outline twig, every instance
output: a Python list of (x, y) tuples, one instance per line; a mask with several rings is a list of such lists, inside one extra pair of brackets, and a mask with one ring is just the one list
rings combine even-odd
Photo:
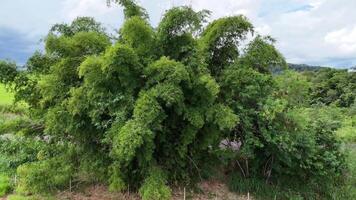
[(274, 157), (272, 154), (271, 161), (270, 168), (267, 175), (266, 183), (268, 183), (271, 176), (273, 163), (274, 159)]
[(197, 170), (200, 180), (203, 181), (203, 180), (200, 174), (200, 170), (192, 159), (187, 155), (187, 156), (189, 159), (193, 164)]
[(267, 176), (267, 172), (268, 164), (270, 161), (272, 157), (269, 157), (268, 160), (267, 159), (265, 166), (264, 164), (263, 175), (266, 176)]
[(69, 190), (71, 194), (72, 191), (72, 179), (70, 177), (69, 184)]
[(245, 160), (246, 168), (246, 176), (249, 177), (249, 170), (248, 159)]
[(243, 169), (238, 160), (236, 160), (237, 163), (244, 177), (245, 179), (246, 177), (246, 175)]

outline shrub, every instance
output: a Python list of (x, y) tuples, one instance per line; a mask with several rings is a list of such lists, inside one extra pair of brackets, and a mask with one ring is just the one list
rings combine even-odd
[(108, 167), (111, 163), (110, 164), (110, 159), (102, 154), (98, 154), (90, 153), (86, 152), (81, 154), (79, 153), (75, 156), (73, 158), (78, 164), (77, 163), (78, 166), (73, 168), (73, 183), (90, 184), (104, 183), (108, 183), (109, 175), (108, 171)]
[(356, 141), (356, 114), (355, 116), (347, 117), (342, 121), (342, 125), (340, 129), (338, 129), (336, 133), (338, 137), (342, 139), (343, 141), (348, 142), (355, 143)]
[(157, 168), (154, 168), (149, 171), (149, 175), (148, 176), (144, 181), (144, 182), (139, 191), (140, 194), (143, 200), (149, 200), (153, 199), (160, 200), (166, 200), (171, 199), (171, 189), (166, 185), (167, 183), (167, 178), (165, 174), (161, 169)]
[[(332, 117), (327, 114), (326, 108), (319, 108), (309, 109), (301, 108), (286, 111), (283, 109), (274, 114), (275, 118), (272, 118), (267, 121), (269, 125), (268, 129), (263, 131), (262, 138), (254, 138), (254, 142), (260, 144), (256, 148), (255, 144), (242, 143), (240, 152), (233, 152), (235, 156), (231, 158), (234, 163), (235, 169), (240, 173), (232, 173), (232, 179), (229, 184), (234, 191), (245, 192), (250, 191), (262, 197), (268, 195), (268, 199), (274, 199), (274, 195), (281, 196), (278, 198), (292, 198), (299, 196), (305, 198), (331, 198), (333, 189), (337, 185), (342, 184), (343, 174), (347, 168), (346, 163), (346, 158), (335, 132), (339, 128), (341, 124)], [(267, 122), (262, 119), (259, 119), (260, 125)], [(284, 121), (289, 123), (279, 124)], [(268, 110), (270, 114), (274, 110)], [(247, 156), (244, 152), (248, 152)], [(268, 192), (271, 189), (272, 193)]]
[(26, 164), (19, 166), (17, 170), (18, 179), (18, 183), (16, 191), (22, 194), (42, 194), (55, 191), (61, 189), (69, 187), (70, 181), (72, 174), (71, 170), (72, 166), (68, 163), (66, 163), (61, 160), (57, 158), (48, 160), (44, 160)]
[(356, 98), (356, 73), (348, 73), (347, 70), (341, 70), (329, 68), (325, 68), (313, 73), (311, 77), (312, 86), (311, 91), (310, 97), (311, 95), (311, 103), (316, 104), (335, 105), (341, 107), (350, 107), (354, 102)]
[(27, 132), (29, 130), (25, 130), (28, 129), (31, 125), (31, 124), (30, 120), (23, 117), (22, 117), (15, 119), (6, 121), (5, 123), (1, 124), (0, 125), (0, 133), (5, 134), (15, 134), (21, 131)]
[(31, 138), (13, 135), (9, 135), (5, 137), (0, 137), (0, 173), (14, 174), (18, 166), (23, 164), (32, 162), (37, 161), (37, 155), (40, 151), (43, 147), (44, 149), (45, 143), (39, 140)]
[(5, 195), (9, 192), (10, 192), (11, 188), (10, 178), (7, 176), (3, 174), (0, 174), (0, 197), (4, 196)]

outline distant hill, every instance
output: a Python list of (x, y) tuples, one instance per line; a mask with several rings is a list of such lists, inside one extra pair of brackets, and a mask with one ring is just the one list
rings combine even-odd
[(318, 71), (322, 69), (329, 68), (329, 67), (318, 66), (314, 66), (305, 64), (296, 64), (288, 63), (289, 69), (292, 69), (299, 72), (308, 71)]
[(348, 72), (356, 72), (356, 66), (350, 68), (349, 67)]
[[(298, 64), (288, 63), (288, 69), (290, 69), (294, 70), (298, 72), (304, 72), (309, 71), (314, 72), (318, 71), (322, 69), (326, 69), (331, 67), (318, 66), (314, 66), (305, 64)], [(278, 67), (273, 67), (275, 68), (271, 68), (273, 74), (280, 74), (283, 70), (282, 68)]]

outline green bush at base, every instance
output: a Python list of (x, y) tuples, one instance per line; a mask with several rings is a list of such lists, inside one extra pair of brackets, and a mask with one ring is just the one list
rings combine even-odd
[(0, 174), (0, 197), (4, 196), (5, 195), (9, 192), (10, 192), (11, 188), (10, 178), (8, 176)]

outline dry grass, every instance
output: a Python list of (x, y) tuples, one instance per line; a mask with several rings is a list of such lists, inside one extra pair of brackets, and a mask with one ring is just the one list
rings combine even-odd
[[(230, 191), (229, 190), (225, 184), (220, 182), (221, 181), (205, 181), (199, 184), (199, 189), (203, 192), (199, 193), (195, 193), (191, 191), (187, 192), (185, 196), (187, 200), (245, 200), (249, 199), (252, 200), (252, 198), (248, 198), (247, 195), (239, 195)], [(184, 190), (180, 189), (173, 192), (173, 200), (183, 200), (184, 198)]]
[(140, 200), (139, 196), (137, 194), (129, 193), (112, 193), (108, 191), (107, 187), (98, 185), (100, 186), (92, 186), (87, 188), (83, 191), (79, 193), (80, 192), (74, 192), (76, 193), (70, 192), (62, 192), (56, 195), (56, 199), (63, 200)]
[[(183, 200), (185, 195), (185, 200), (246, 200), (248, 199), (247, 195), (238, 195), (229, 191), (227, 187), (222, 183), (218, 181), (205, 181), (198, 186), (201, 191), (200, 193), (195, 193), (187, 189), (184, 196), (184, 188), (176, 188), (173, 192), (172, 196), (172, 200)], [(113, 193), (109, 192), (105, 186), (94, 186), (86, 188), (84, 191), (75, 193), (65, 192), (59, 193), (56, 197), (56, 199), (63, 200), (140, 200), (139, 194), (135, 193)], [(250, 200), (254, 200), (251, 197)]]

